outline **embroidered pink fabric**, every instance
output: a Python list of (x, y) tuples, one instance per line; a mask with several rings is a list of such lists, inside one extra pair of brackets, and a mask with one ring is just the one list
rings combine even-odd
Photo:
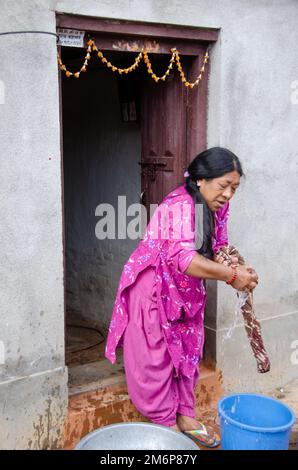
[[(123, 346), (122, 336), (128, 322), (127, 301), (127, 290), (135, 281), (137, 277), (146, 267), (151, 266), (155, 268), (156, 278), (157, 300), (164, 337), (177, 375), (180, 373), (188, 377), (192, 377), (202, 356), (204, 340), (204, 312), (206, 301), (206, 293), (203, 280), (184, 273), (193, 258), (197, 254), (195, 242), (195, 208), (193, 200), (187, 191), (185, 185), (181, 185), (166, 196), (154, 213), (146, 229), (144, 237), (125, 264), (120, 279), (107, 340), (105, 354), (106, 358), (115, 364), (117, 347)], [(214, 213), (215, 221), (215, 229), (212, 244), (215, 254), (223, 246), (228, 245), (227, 224), (229, 212), (229, 202)], [(165, 214), (169, 214), (166, 219), (162, 219)]]

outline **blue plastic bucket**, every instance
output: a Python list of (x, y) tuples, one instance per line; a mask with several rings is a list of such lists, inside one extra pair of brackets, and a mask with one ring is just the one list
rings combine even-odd
[(220, 400), (218, 404), (218, 410), (220, 418), (221, 432), (221, 448), (224, 450), (288, 450), (289, 444), (291, 429), (295, 421), (295, 416), (292, 410), (287, 406), (279, 401), (272, 398), (261, 395), (253, 394), (237, 394), (228, 396)]

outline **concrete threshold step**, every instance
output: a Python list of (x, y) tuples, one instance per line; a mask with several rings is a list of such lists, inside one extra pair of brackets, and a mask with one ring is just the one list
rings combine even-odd
[(82, 365), (73, 366), (68, 368), (69, 376), (69, 396), (77, 395), (81, 393), (94, 391), (107, 388), (111, 386), (125, 384), (125, 375), (123, 363), (120, 361), (113, 365), (108, 360), (104, 359), (102, 360)]
[[(65, 449), (73, 449), (75, 446), (85, 435), (94, 430), (107, 425), (116, 423), (138, 421), (146, 422), (148, 419), (144, 417), (136, 410), (129, 397), (126, 385), (124, 372), (119, 370), (117, 375), (110, 376), (107, 371), (104, 375), (103, 368), (95, 364), (88, 364), (91, 368), (88, 373), (90, 378), (95, 377), (97, 380), (92, 381), (86, 385), (82, 383), (79, 387), (79, 379), (70, 392), (68, 412), (65, 421), (63, 436), (61, 442), (61, 447)], [(195, 391), (196, 395), (196, 411), (198, 416), (207, 410), (211, 410), (211, 414), (216, 414), (216, 404), (218, 400), (222, 395), (221, 380), (221, 373), (217, 370), (212, 369), (203, 365), (200, 368), (200, 377)], [(99, 370), (102, 374), (100, 380), (96, 374)], [(81, 374), (81, 378), (85, 377), (83, 370), (78, 370)], [(89, 386), (88, 390), (83, 388)]]

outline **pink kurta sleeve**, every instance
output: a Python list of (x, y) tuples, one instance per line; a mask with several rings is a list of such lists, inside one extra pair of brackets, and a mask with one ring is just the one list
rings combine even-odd
[(178, 258), (178, 270), (184, 273), (187, 269), (194, 257), (194, 256), (198, 254), (196, 250), (191, 249), (187, 250), (184, 249), (179, 253)]

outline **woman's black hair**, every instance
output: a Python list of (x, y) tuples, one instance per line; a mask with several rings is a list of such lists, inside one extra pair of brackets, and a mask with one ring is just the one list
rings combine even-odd
[(214, 219), (213, 214), (200, 192), (196, 182), (200, 179), (204, 179), (209, 180), (220, 177), (227, 173), (234, 171), (238, 172), (240, 176), (243, 176), (243, 172), (241, 164), (237, 156), (228, 149), (219, 147), (213, 147), (202, 152), (195, 157), (187, 168), (189, 174), (186, 178), (186, 189), (193, 199), (195, 204), (203, 204), (203, 225), (202, 242), (201, 246), (197, 251), (204, 256), (211, 259), (213, 258), (212, 237), (214, 234)]

